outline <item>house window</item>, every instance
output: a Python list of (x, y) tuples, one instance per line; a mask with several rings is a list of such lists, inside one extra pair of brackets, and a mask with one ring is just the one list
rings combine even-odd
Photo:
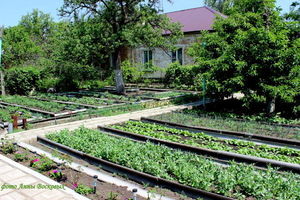
[(146, 64), (150, 64), (148, 63), (152, 64), (153, 57), (152, 54), (152, 50), (147, 50), (145, 51), (144, 52), (144, 59), (143, 63)]
[(177, 60), (182, 66), (183, 62), (183, 48), (181, 48), (177, 49), (178, 50), (172, 52), (172, 62), (176, 62)]

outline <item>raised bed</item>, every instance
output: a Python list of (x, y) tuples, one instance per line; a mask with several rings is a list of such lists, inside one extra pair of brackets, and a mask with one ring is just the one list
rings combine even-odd
[(280, 144), (291, 145), (295, 146), (299, 148), (300, 148), (300, 141), (298, 140), (287, 139), (275, 137), (261, 135), (243, 132), (239, 132), (233, 131), (214, 129), (205, 127), (195, 126), (190, 126), (177, 123), (154, 119), (143, 117), (140, 119), (143, 121), (155, 123), (172, 126), (174, 127), (187, 129), (191, 130), (202, 131), (206, 131), (214, 133), (232, 136), (236, 136), (244, 138), (251, 140), (253, 139), (256, 140), (271, 142)]
[[(287, 198), (296, 198), (300, 195), (296, 190), (299, 180), (298, 178), (289, 173), (285, 174), (278, 174), (269, 167), (268, 172), (257, 170), (250, 166), (233, 163), (227, 168), (216, 165), (210, 161), (194, 154), (173, 150), (163, 146), (157, 146), (150, 143), (142, 144), (125, 139), (115, 138), (93, 130), (81, 128), (79, 130), (71, 131), (64, 130), (59, 133), (54, 133), (49, 135), (50, 138), (61, 143), (61, 144), (40, 137), (39, 140), (51, 146), (94, 163), (111, 171), (118, 172), (129, 173), (129, 178), (146, 178), (153, 182), (157, 182), (158, 185), (167, 184), (173, 190), (183, 185), (177, 182), (151, 175), (150, 174), (157, 174), (161, 177), (165, 177), (164, 173), (159, 170), (160, 169), (174, 175), (174, 180), (180, 177), (180, 182), (184, 182), (184, 190), (190, 190), (194, 193), (193, 197), (200, 196), (212, 199), (223, 199), (221, 195), (217, 196), (209, 190), (215, 188), (211, 191), (219, 191), (214, 184), (219, 183), (218, 187), (223, 187), (223, 181), (227, 180), (229, 185), (228, 190), (221, 190), (228, 195), (231, 194), (231, 188), (238, 185), (243, 195), (238, 197), (242, 199), (254, 198), (252, 199), (274, 199), (285, 194)], [(249, 182), (249, 188), (253, 186), (261, 188), (260, 192), (252, 191), (246, 194), (242, 192), (247, 187)], [(211, 183), (212, 185), (207, 187), (198, 185), (198, 181), (204, 184)], [(149, 173), (145, 173), (144, 166), (147, 169), (157, 169)], [(275, 178), (279, 184), (273, 186), (271, 183)], [(201, 188), (200, 191), (195, 187), (186, 186), (191, 185)], [(288, 189), (282, 189), (284, 183)], [(82, 149), (82, 151), (76, 150), (72, 147)], [(207, 188), (201, 191), (202, 187)], [(236, 190), (232, 194), (237, 194)], [(90, 155), (98, 155), (96, 157)], [(109, 161), (113, 158), (113, 162)], [(139, 166), (143, 167), (140, 170)], [(227, 196), (226, 199), (231, 199)], [(138, 171), (132, 169), (139, 169)], [(228, 179), (226, 177), (233, 177)]]
[(252, 142), (239, 139), (225, 139), (218, 137), (209, 135), (204, 133), (200, 131), (193, 131), (183, 130), (162, 125), (132, 120), (119, 125), (111, 125), (111, 127), (117, 129), (138, 134), (157, 138), (193, 146), (196, 147), (212, 150), (229, 152), (243, 155), (248, 156), (257, 157), (296, 164), (300, 166), (300, 151), (295, 149), (283, 147), (279, 147), (267, 145), (263, 145)]
[(276, 167), (283, 171), (291, 171), (300, 174), (300, 165), (296, 164), (289, 163), (268, 159), (261, 158), (252, 156), (248, 156), (235, 153), (214, 150), (197, 147), (192, 146), (160, 139), (155, 138), (121, 130), (102, 126), (97, 126), (100, 130), (114, 134), (120, 136), (125, 137), (136, 140), (145, 142), (148, 141), (152, 142), (155, 144), (161, 144), (172, 148), (177, 149), (184, 151), (190, 152), (215, 158), (222, 160), (226, 162), (231, 160), (233, 161), (246, 163), (250, 164), (254, 164), (256, 166), (266, 168), (269, 166)]
[(48, 102), (50, 101), (58, 103), (65, 104), (73, 105), (83, 107), (96, 109), (112, 106), (120, 105), (124, 105), (126, 103), (117, 103), (113, 104), (101, 105), (95, 106), (97, 105), (84, 104), (72, 102), (63, 101), (50, 99), (46, 99), (35, 97), (30, 97), (41, 101), (48, 101)]
[[(117, 186), (117, 185), (105, 182), (97, 178), (96, 181), (97, 185), (96, 190), (96, 194), (94, 194), (93, 189), (92, 183), (95, 182), (94, 174), (87, 174), (82, 172), (80, 168), (73, 168), (68, 164), (63, 164), (67, 161), (56, 158), (55, 160), (51, 159), (51, 154), (44, 152), (33, 147), (29, 145), (23, 143), (19, 144), (14, 144), (15, 148), (12, 152), (6, 153), (0, 152), (9, 158), (46, 176), (71, 189), (76, 191), (76, 187), (75, 184), (82, 184), (88, 187), (92, 190), (89, 194), (82, 194), (81, 199), (85, 199), (100, 200), (109, 199), (110, 192), (111, 193), (117, 194), (118, 198), (127, 199), (132, 197), (132, 192), (128, 191), (126, 187)], [(31, 162), (35, 160), (38, 162), (47, 161), (47, 164), (44, 165), (50, 168), (47, 169), (44, 167), (39, 169), (35, 166), (31, 165)], [(55, 170), (62, 172), (62, 177), (58, 178), (51, 177), (50, 172), (57, 171)], [(58, 155), (62, 158), (67, 158), (66, 155)], [(146, 200), (140, 196), (138, 196), (139, 199)], [(85, 195), (88, 198), (84, 198)], [(38, 153), (42, 152), (44, 153)]]
[(100, 165), (102, 169), (106, 170), (112, 173), (117, 173), (122, 174), (133, 180), (138, 182), (143, 183), (147, 182), (157, 186), (164, 187), (176, 191), (180, 193), (184, 192), (187, 195), (194, 197), (204, 197), (213, 200), (213, 199), (228, 200), (235, 200), (231, 198), (220, 195), (214, 193), (208, 192), (177, 183), (178, 182), (171, 181), (141, 172), (132, 169), (103, 159), (98, 158), (77, 150), (71, 148), (66, 146), (38, 136), (37, 141), (44, 145), (49, 146), (58, 150), (64, 153), (67, 153), (78, 158), (91, 162), (96, 165)]
[(252, 121), (242, 121), (231, 118), (214, 117), (209, 115), (202, 114), (198, 115), (193, 113), (194, 111), (185, 110), (187, 111), (167, 113), (151, 117), (153, 119), (167, 121), (180, 124), (184, 121), (185, 125), (202, 127), (214, 129), (225, 130), (236, 132), (245, 132), (258, 135), (270, 137), (275, 137), (279, 138), (296, 140), (300, 140), (300, 129), (295, 127), (288, 127), (276, 126), (265, 124), (261, 124), (260, 122)]
[[(59, 116), (71, 114), (86, 111), (86, 109), (78, 109), (74, 108), (74, 110), (70, 110), (65, 108), (69, 105), (64, 104), (60, 104), (53, 102), (45, 102), (37, 100), (22, 96), (6, 96), (0, 98), (0, 104), (3, 105), (8, 106), (12, 106), (26, 109), (27, 110), (52, 116)], [(52, 109), (59, 111), (57, 112), (53, 112)], [(45, 108), (49, 109), (47, 110), (43, 109)]]

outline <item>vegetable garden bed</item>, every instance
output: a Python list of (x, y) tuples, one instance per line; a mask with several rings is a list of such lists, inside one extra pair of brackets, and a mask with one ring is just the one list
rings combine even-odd
[(245, 132), (265, 136), (277, 137), (287, 139), (293, 139), (300, 140), (300, 128), (296, 127), (290, 127), (286, 126), (284, 127), (276, 125), (270, 124), (262, 124), (261, 122), (251, 121), (244, 120), (244, 121), (237, 120), (230, 118), (214, 116), (209, 115), (205, 114), (197, 114), (193, 113), (193, 110), (187, 110), (180, 112), (173, 112), (151, 117), (153, 119), (161, 120), (176, 123), (180, 123), (184, 122), (184, 125), (192, 126), (205, 127), (215, 129), (232, 131), (241, 132)]
[[(59, 155), (60, 159), (64, 159), (65, 164), (56, 163), (44, 155), (40, 155), (25, 148), (19, 146), (8, 141), (2, 142), (0, 149), (2, 154), (15, 161), (40, 173), (46, 176), (71, 189), (78, 193), (87, 197), (93, 200), (107, 200), (113, 197), (116, 199), (129, 199), (132, 197), (132, 193), (127, 190), (127, 188), (108, 183), (96, 179), (97, 186), (95, 195), (94, 193), (94, 189), (92, 184), (96, 181), (94, 178), (84, 173), (79, 169), (73, 169), (67, 166), (66, 163), (72, 159), (69, 156)], [(144, 200), (146, 199), (138, 196), (139, 199)]]
[(300, 198), (300, 179), (299, 175), (289, 173), (279, 174), (271, 168), (266, 171), (256, 169), (251, 166), (232, 162), (231, 165), (225, 168), (201, 156), (172, 149), (162, 146), (148, 143), (143, 144), (122, 138), (111, 137), (96, 130), (82, 128), (72, 131), (65, 130), (60, 132), (50, 134), (46, 136), (51, 141), (40, 138), (38, 139), (52, 145), (62, 148), (66, 151), (74, 153), (87, 159), (101, 161), (102, 167), (105, 165), (110, 165), (110, 167), (129, 170), (139, 176), (146, 175), (158, 184), (167, 183), (173, 183), (172, 189), (183, 186), (187, 190), (189, 189), (200, 196), (209, 197), (213, 199), (221, 199), (223, 194), (229, 198), (244, 199), (258, 199), (262, 200), (267, 199), (296, 199)]
[(39, 96), (30, 97), (32, 98), (43, 101), (51, 101), (53, 102), (65, 104), (78, 106), (82, 107), (98, 109), (98, 108), (102, 108), (107, 106), (118, 105), (124, 104), (124, 102), (119, 102), (114, 100), (94, 98), (90, 97), (84, 97), (80, 98), (63, 96), (51, 95), (37, 95)]
[[(300, 150), (293, 149), (284, 147), (277, 147), (266, 145), (259, 145), (249, 141), (238, 140), (234, 139), (223, 139), (205, 134), (202, 132), (193, 132), (185, 130), (181, 130), (160, 125), (151, 123), (147, 123), (139, 121), (129, 121), (125, 123), (118, 125), (112, 125), (111, 128), (118, 129), (124, 131), (156, 138), (173, 142), (180, 143), (209, 150), (217, 151), (215, 154), (219, 153), (224, 155), (228, 152), (249, 156), (258, 157), (251, 162), (255, 162), (256, 159), (258, 164), (263, 162), (263, 160), (260, 161), (258, 158), (272, 159), (270, 160), (265, 160), (265, 165), (270, 164), (276, 166), (285, 168), (289, 168), (300, 172)], [(287, 164), (275, 162), (277, 161), (285, 162)], [(287, 163), (292, 163), (297, 165), (290, 165)], [(233, 160), (234, 159), (235, 155), (232, 155)]]
[(1, 96), (0, 100), (0, 104), (8, 106), (13, 106), (23, 108), (32, 111), (45, 114), (52, 116), (58, 116), (81, 112), (86, 111), (86, 109), (78, 108), (78, 106), (63, 104), (53, 102), (49, 102), (43, 101), (38, 100), (23, 96)]
[(247, 140), (251, 140), (260, 142), (264, 142), (268, 143), (272, 145), (276, 145), (287, 146), (292, 148), (296, 148), (300, 149), (300, 140), (295, 140), (276, 137), (267, 136), (255, 134), (244, 132), (240, 132), (223, 130), (208, 128), (207, 127), (193, 126), (186, 125), (179, 123), (172, 122), (161, 120), (149, 118), (142, 117), (141, 120), (143, 121), (161, 124), (178, 128), (190, 130), (199, 131), (221, 135), (235, 136), (239, 138), (243, 138)]

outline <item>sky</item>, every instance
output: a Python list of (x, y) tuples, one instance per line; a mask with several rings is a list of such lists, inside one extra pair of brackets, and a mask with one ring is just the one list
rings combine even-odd
[[(12, 26), (17, 25), (21, 18), (23, 16), (31, 12), (36, 8), (44, 12), (45, 13), (49, 13), (53, 17), (55, 21), (59, 21), (61, 19), (58, 15), (57, 9), (61, 7), (63, 3), (63, 0), (0, 0), (0, 26)], [(173, 4), (168, 3), (167, 0), (163, 0), (163, 7), (165, 12), (168, 12), (204, 6), (203, 5), (204, 0), (172, 0)], [(295, 0), (277, 0), (277, 5), (283, 9), (283, 13), (289, 11), (289, 5)]]

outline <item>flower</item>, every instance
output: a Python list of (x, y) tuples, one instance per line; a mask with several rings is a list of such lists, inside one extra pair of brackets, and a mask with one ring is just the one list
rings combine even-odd
[(58, 173), (58, 170), (53, 170), (52, 173)]
[(72, 185), (75, 190), (78, 186), (78, 185), (79, 184), (75, 183)]
[(35, 159), (30, 162), (34, 163), (40, 161), (40, 159)]

